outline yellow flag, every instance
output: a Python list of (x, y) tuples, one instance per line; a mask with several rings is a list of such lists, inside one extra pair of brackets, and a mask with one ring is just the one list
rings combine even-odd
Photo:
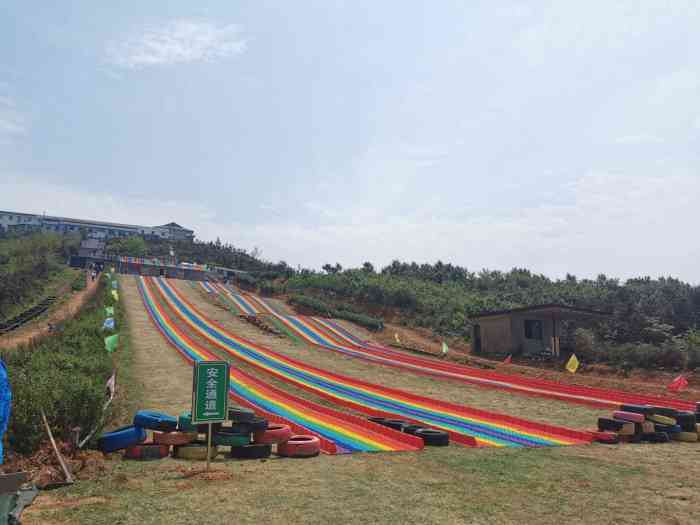
[(117, 290), (112, 290), (112, 295), (115, 301), (119, 301), (119, 295)]
[(400, 341), (398, 333), (395, 333), (394, 336), (395, 340), (397, 344), (401, 344), (401, 341)]
[(575, 354), (572, 354), (566, 365), (566, 370), (573, 374), (574, 373), (576, 372), (580, 364)]

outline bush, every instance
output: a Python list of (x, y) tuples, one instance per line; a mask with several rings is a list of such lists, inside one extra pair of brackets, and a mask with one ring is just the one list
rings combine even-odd
[(73, 281), (71, 285), (72, 291), (83, 291), (86, 287), (86, 277), (84, 273), (80, 272)]
[(320, 316), (344, 319), (355, 323), (373, 331), (379, 331), (384, 329), (383, 321), (349, 309), (346, 305), (334, 308), (323, 301), (314, 297), (296, 294), (289, 299), (289, 303), (298, 305), (308, 309)]
[(111, 298), (104, 287), (85, 307), (76, 319), (66, 322), (62, 333), (45, 339), (34, 345), (3, 351), (0, 355), (6, 364), (13, 394), (13, 406), (7, 434), (10, 447), (21, 453), (31, 454), (46, 437), (40, 414), (43, 408), (54, 434), (61, 439), (68, 439), (71, 429), (77, 426), (85, 433), (94, 427), (100, 418), (105, 397), (105, 383), (113, 369), (111, 358), (104, 348), (104, 332), (100, 329), (104, 318), (104, 306)]

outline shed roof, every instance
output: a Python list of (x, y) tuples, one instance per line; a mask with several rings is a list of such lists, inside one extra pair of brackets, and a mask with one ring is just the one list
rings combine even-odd
[(508, 315), (518, 313), (526, 313), (551, 318), (560, 319), (582, 317), (588, 317), (611, 316), (612, 312), (606, 312), (590, 309), (550, 303), (550, 304), (533, 305), (524, 307), (495, 311), (489, 311), (481, 312), (471, 317), (476, 319), (487, 317)]

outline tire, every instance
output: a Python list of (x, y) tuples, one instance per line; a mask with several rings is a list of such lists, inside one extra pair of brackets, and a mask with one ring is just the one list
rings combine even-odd
[(229, 458), (234, 459), (250, 460), (251, 459), (261, 459), (268, 458), (271, 454), (272, 447), (268, 444), (252, 444), (240, 447), (232, 447), (228, 455)]
[(123, 427), (113, 431), (102, 434), (97, 443), (98, 449), (104, 453), (108, 453), (123, 449), (142, 442), (146, 440), (146, 433), (143, 428), (131, 425)]
[(647, 441), (651, 443), (667, 443), (670, 439), (668, 434), (664, 432), (653, 432), (651, 433), (643, 434), (643, 440)]
[[(198, 433), (207, 434), (209, 431), (209, 424), (197, 424), (196, 427)], [(222, 423), (212, 423), (212, 431), (215, 432), (219, 432), (222, 428)]]
[(381, 424), (387, 427), (398, 431), (402, 431), (405, 426), (409, 424), (407, 421), (398, 419), (386, 419)]
[(650, 408), (652, 414), (664, 416), (676, 419), (678, 412), (676, 409), (665, 407), (651, 406)]
[(674, 418), (663, 415), (656, 414), (652, 414), (647, 416), (648, 420), (658, 424), (665, 425), (675, 425), (676, 421)]
[(133, 422), (134, 425), (148, 429), (169, 432), (177, 430), (177, 418), (162, 413), (151, 411), (141, 410), (136, 413)]
[(228, 413), (228, 418), (230, 421), (239, 423), (248, 422), (252, 421), (256, 416), (254, 411), (246, 407), (235, 406), (229, 408)]
[[(174, 447), (173, 452), (174, 456), (180, 459), (191, 460), (205, 461), (207, 456), (207, 444), (199, 441), (184, 445)], [(210, 457), (212, 459), (218, 455), (218, 447), (212, 445)]]
[(404, 425), (403, 432), (411, 435), (415, 435), (416, 431), (422, 429), (427, 428), (423, 426), (415, 424), (410, 424), (405, 426)]
[(197, 432), (180, 432), (177, 431), (173, 432), (153, 432), (153, 443), (156, 444), (172, 446), (184, 445), (196, 441), (198, 436)]
[(670, 434), (674, 434), (679, 433), (682, 431), (679, 425), (669, 425), (655, 424), (655, 431), (658, 432), (664, 432), (670, 435)]
[(641, 424), (623, 421), (622, 420), (623, 426), (617, 431), (618, 435), (623, 436), (632, 436), (636, 434), (641, 433)]
[(616, 433), (612, 432), (602, 431), (604, 432), (592, 431), (594, 441), (605, 444), (615, 444), (619, 443), (619, 437)]
[(253, 442), (257, 444), (279, 444), (284, 443), (292, 437), (292, 429), (287, 425), (270, 424), (265, 431), (259, 431), (254, 433), (253, 438)]
[(641, 434), (628, 434), (624, 435), (619, 435), (620, 444), (621, 443), (640, 443), (642, 440), (643, 435)]
[(264, 418), (259, 416), (255, 416), (251, 421), (247, 422), (251, 429), (253, 433), (258, 432), (263, 432), (268, 429), (269, 424), (268, 420)]
[(620, 410), (626, 412), (636, 413), (646, 415), (651, 413), (651, 407), (647, 405), (624, 404), (620, 406)]
[(645, 416), (642, 414), (630, 412), (622, 411), (615, 411), (613, 414), (613, 418), (617, 420), (621, 420), (626, 421), (642, 424), (645, 420)]
[(183, 412), (178, 418), (178, 422), (177, 427), (179, 431), (184, 432), (194, 432), (194, 433), (198, 432), (197, 426), (193, 425), (191, 421), (191, 412)]
[(597, 421), (599, 431), (611, 431), (616, 432), (622, 429), (625, 422), (609, 418), (604, 418), (600, 417), (602, 418), (598, 418), (598, 423)]
[(170, 451), (170, 446), (165, 444), (145, 443), (130, 446), (124, 451), (124, 459), (140, 460), (145, 461), (162, 459), (168, 456)]
[(425, 429), (420, 429), (415, 432), (415, 436), (422, 438), (426, 446), (449, 446), (449, 436), (447, 432), (440, 430), (429, 428), (423, 428)]
[(681, 428), (685, 432), (696, 432), (697, 419), (695, 413), (689, 412), (679, 412), (676, 418), (676, 422)]
[(293, 435), (288, 441), (277, 446), (277, 454), (283, 457), (302, 458), (306, 458), (318, 456), (320, 452), (320, 441), (318, 437), (307, 435)]
[(672, 439), (682, 442), (686, 442), (691, 443), (698, 442), (698, 434), (693, 432), (688, 432), (682, 431), (675, 434), (671, 434)]
[(642, 433), (645, 434), (650, 434), (655, 432), (654, 423), (650, 421), (645, 421), (642, 425)]
[(219, 446), (242, 447), (250, 444), (250, 433), (243, 434), (239, 434), (231, 432), (216, 432), (212, 434), (212, 444)]

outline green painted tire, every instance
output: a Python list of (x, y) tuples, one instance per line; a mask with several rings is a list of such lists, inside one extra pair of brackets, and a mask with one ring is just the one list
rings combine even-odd
[(250, 445), (251, 441), (250, 434), (241, 434), (226, 432), (216, 432), (212, 434), (212, 445), (222, 446), (239, 447)]
[(188, 411), (183, 413), (178, 416), (178, 422), (177, 427), (180, 432), (194, 432), (194, 433), (198, 432), (197, 426), (192, 424), (191, 419), (191, 412)]

